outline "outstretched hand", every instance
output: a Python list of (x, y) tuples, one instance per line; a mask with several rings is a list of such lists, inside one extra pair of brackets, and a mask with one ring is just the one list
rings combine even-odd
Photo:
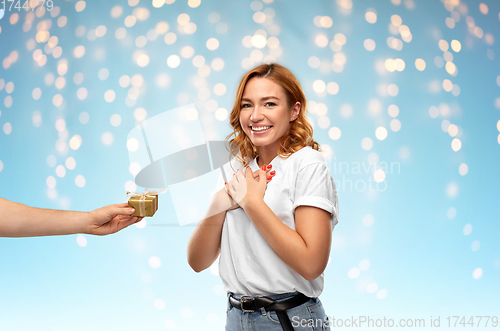
[(135, 212), (135, 208), (130, 208), (126, 202), (121, 204), (110, 205), (94, 210), (89, 213), (90, 217), (89, 218), (87, 234), (104, 235), (115, 233), (129, 226), (142, 220), (144, 217), (130, 217)]

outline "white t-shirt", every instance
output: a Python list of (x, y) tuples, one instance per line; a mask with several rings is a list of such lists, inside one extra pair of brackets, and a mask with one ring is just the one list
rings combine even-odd
[[(324, 278), (323, 272), (316, 280), (308, 281), (282, 261), (271, 248), (242, 208), (227, 211), (222, 233), (221, 244), (221, 252), (219, 260), (219, 272), (223, 282), (225, 291), (241, 295), (254, 296), (276, 294), (298, 291), (310, 297), (318, 297), (323, 290)], [(295, 230), (294, 214), (295, 208), (301, 205), (312, 206), (326, 210), (331, 214), (332, 228), (338, 223), (338, 200), (336, 187), (323, 155), (319, 152), (308, 146), (294, 153), (286, 159), (278, 156), (271, 161), (272, 167), (276, 174), (267, 186), (263, 200), (283, 223)], [(232, 160), (234, 171), (228, 163), (224, 167), (226, 177), (229, 181), (237, 169), (242, 169), (242, 165), (236, 158)], [(255, 158), (248, 164), (254, 172), (259, 168)], [(218, 189), (223, 189), (224, 181), (221, 176)]]

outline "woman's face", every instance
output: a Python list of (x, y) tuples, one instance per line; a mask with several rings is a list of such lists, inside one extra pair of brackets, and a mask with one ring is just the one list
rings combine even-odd
[(268, 78), (253, 77), (247, 83), (244, 90), (240, 106), (240, 124), (246, 134), (255, 146), (260, 147), (272, 148), (277, 151), (280, 138), (287, 134), (290, 126), (290, 122), (298, 116), (300, 109), (300, 102), (296, 102), (292, 107), (288, 106), (284, 89), (278, 84)]

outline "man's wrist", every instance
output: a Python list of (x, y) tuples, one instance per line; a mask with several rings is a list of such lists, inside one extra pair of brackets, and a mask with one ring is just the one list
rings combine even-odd
[(92, 211), (90, 212), (79, 212), (78, 219), (78, 233), (87, 234), (93, 234), (91, 233), (92, 221)]

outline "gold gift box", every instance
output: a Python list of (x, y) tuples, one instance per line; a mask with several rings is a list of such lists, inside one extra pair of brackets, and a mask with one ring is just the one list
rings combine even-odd
[(149, 217), (154, 215), (158, 208), (158, 195), (149, 195), (144, 197), (139, 196), (135, 196), (131, 197), (128, 201), (128, 205), (134, 208), (135, 212), (130, 216)]

